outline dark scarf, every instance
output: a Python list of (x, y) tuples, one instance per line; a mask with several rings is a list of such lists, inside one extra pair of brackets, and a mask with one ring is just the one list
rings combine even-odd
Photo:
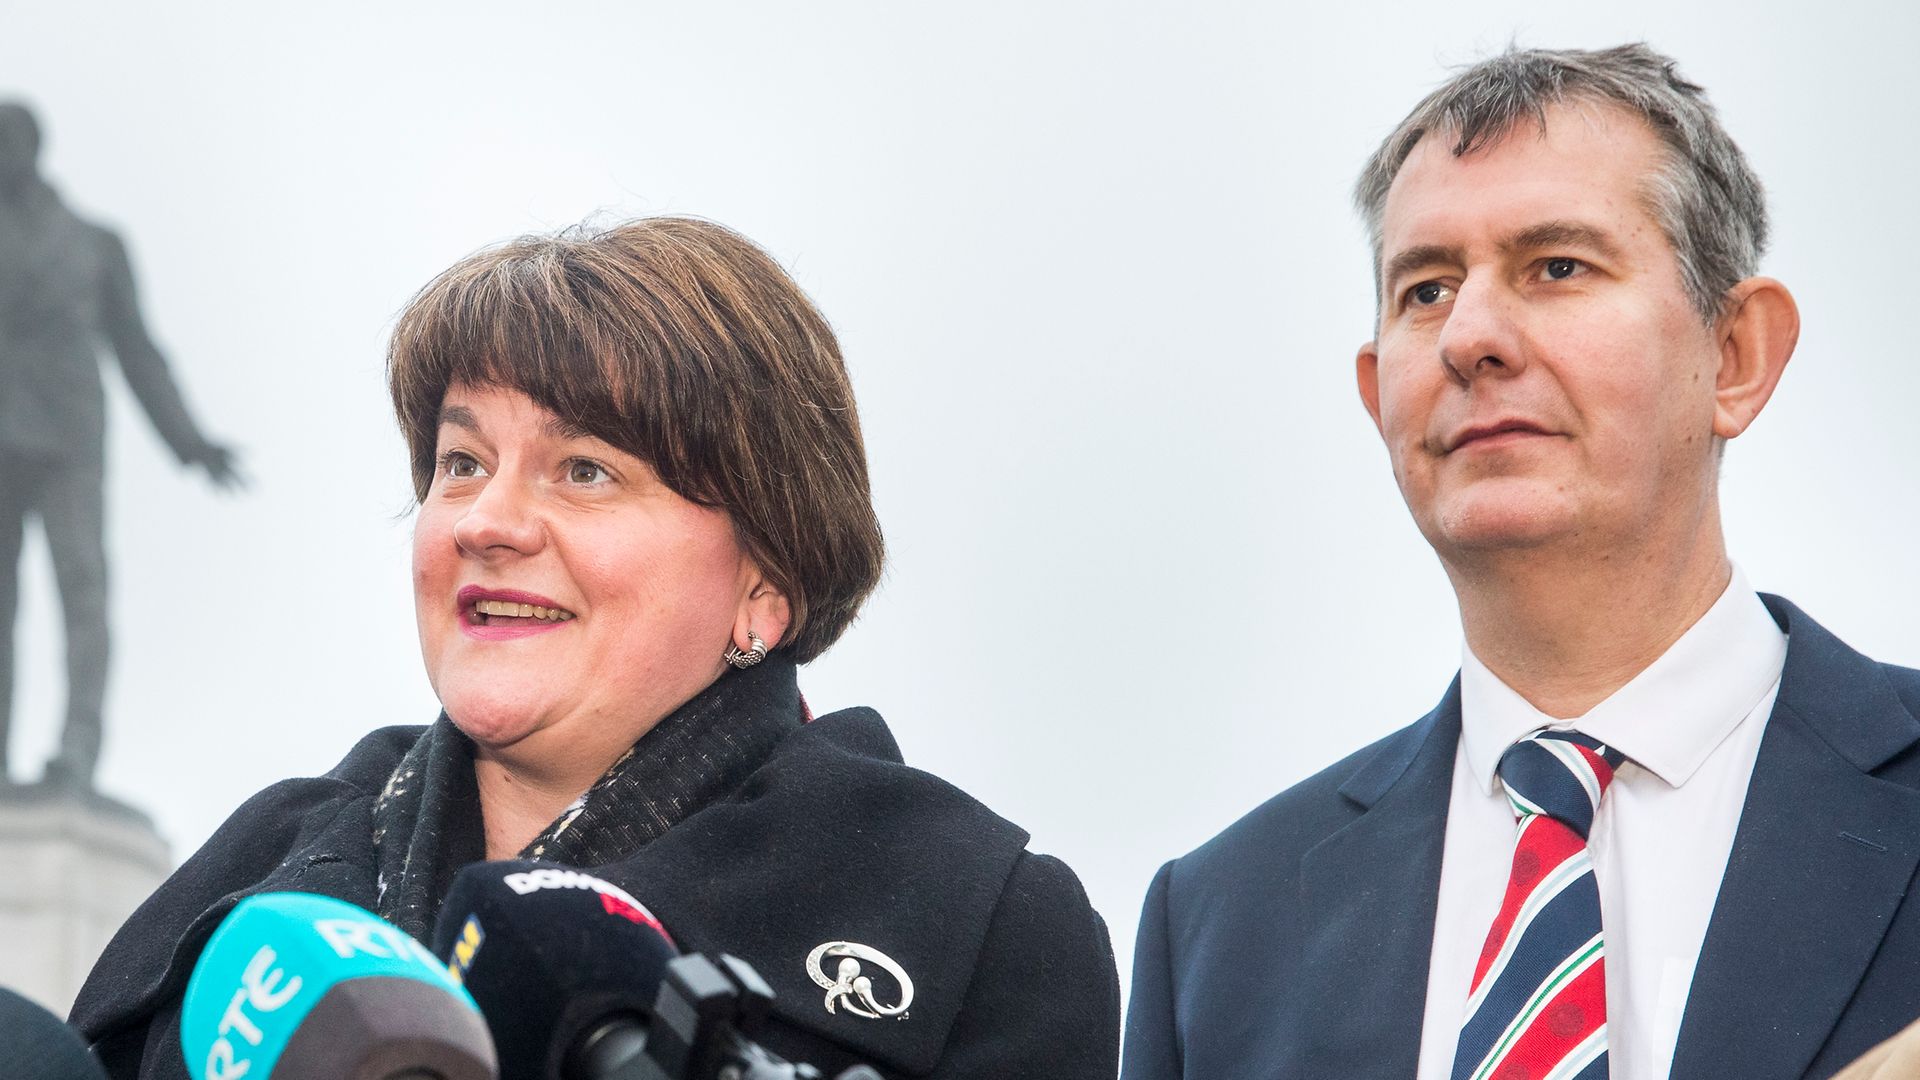
[[(520, 856), (591, 868), (626, 857), (700, 809), (737, 788), (805, 718), (792, 661), (776, 653), (754, 668), (728, 672), (646, 732), (607, 772), (520, 852)], [(472, 744), (442, 712), (395, 768), (373, 810), (373, 836), (379, 870), (377, 912), (416, 938), (426, 939), (457, 870), (486, 856)]]

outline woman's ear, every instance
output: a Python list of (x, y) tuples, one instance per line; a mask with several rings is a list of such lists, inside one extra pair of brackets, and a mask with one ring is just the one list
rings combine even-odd
[(741, 600), (732, 633), (733, 644), (742, 652), (751, 651), (752, 643), (748, 636), (749, 631), (759, 636), (769, 650), (777, 647), (783, 640), (791, 621), (791, 606), (785, 592), (749, 559), (745, 563), (745, 576)]

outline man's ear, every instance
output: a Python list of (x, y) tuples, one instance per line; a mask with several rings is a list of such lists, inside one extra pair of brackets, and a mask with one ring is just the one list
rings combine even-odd
[(1382, 434), (1378, 375), (1379, 355), (1376, 341), (1369, 341), (1359, 348), (1356, 358), (1356, 371), (1359, 393), (1365, 408), (1376, 427)]
[(777, 647), (784, 638), (791, 621), (791, 607), (787, 595), (749, 558), (745, 563), (744, 589), (732, 633), (734, 645), (743, 652), (751, 651), (750, 631), (758, 635), (770, 649)]
[(1714, 435), (1724, 439), (1733, 439), (1744, 432), (1768, 402), (1794, 350), (1799, 332), (1799, 315), (1793, 298), (1785, 286), (1772, 278), (1755, 277), (1739, 282), (1728, 294), (1726, 311), (1715, 324), (1721, 356), (1715, 383)]

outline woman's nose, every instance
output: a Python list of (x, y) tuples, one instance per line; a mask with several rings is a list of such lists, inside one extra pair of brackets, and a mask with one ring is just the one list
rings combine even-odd
[(493, 477), (453, 525), (453, 537), (458, 547), (471, 556), (484, 559), (533, 554), (543, 547), (546, 539), (546, 526), (536, 510), (534, 495), (525, 484), (503, 477)]

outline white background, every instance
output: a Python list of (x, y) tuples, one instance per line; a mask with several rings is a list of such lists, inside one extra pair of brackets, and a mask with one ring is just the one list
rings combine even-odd
[[(1264, 798), (1428, 710), (1458, 662), (1458, 622), (1443, 575), (1408, 519), (1352, 385), (1352, 358), (1372, 319), (1366, 248), (1347, 191), (1371, 148), (1449, 67), (1505, 45), (1595, 46), (1646, 38), (1707, 87), (1769, 188), (1777, 238), (1764, 266), (1795, 289), (1806, 324), (1798, 355), (1766, 416), (1728, 451), (1723, 487), (1732, 551), (1758, 587), (1787, 594), (1863, 651), (1920, 664), (1915, 308), (1918, 8), (1908, 4), (1368, 3), (1346, 11), (1265, 4), (567, 4), (125, 5), (5, 3), (0, 9), (0, 94), (31, 100), (47, 126), (46, 170), (74, 206), (125, 231), (153, 326), (204, 426), (242, 447), (253, 490), (227, 499), (178, 471), (113, 374), (109, 512), (116, 650), (103, 787), (148, 809), (184, 856), (248, 794), (279, 777), (324, 771), (369, 727), (432, 719), (410, 611), (407, 467), (381, 382), (385, 334), (412, 290), (467, 251), (521, 232), (660, 211), (707, 215), (745, 231), (787, 264), (839, 330), (856, 384), (891, 558), (886, 582), (848, 637), (802, 676), (817, 709), (869, 703), (886, 714), (908, 755), (1022, 824), (1080, 872), (1128, 970), (1139, 896), (1158, 863), (1197, 844)], [(59, 617), (38, 536), (24, 566), (15, 776), (37, 776), (61, 701)]]

